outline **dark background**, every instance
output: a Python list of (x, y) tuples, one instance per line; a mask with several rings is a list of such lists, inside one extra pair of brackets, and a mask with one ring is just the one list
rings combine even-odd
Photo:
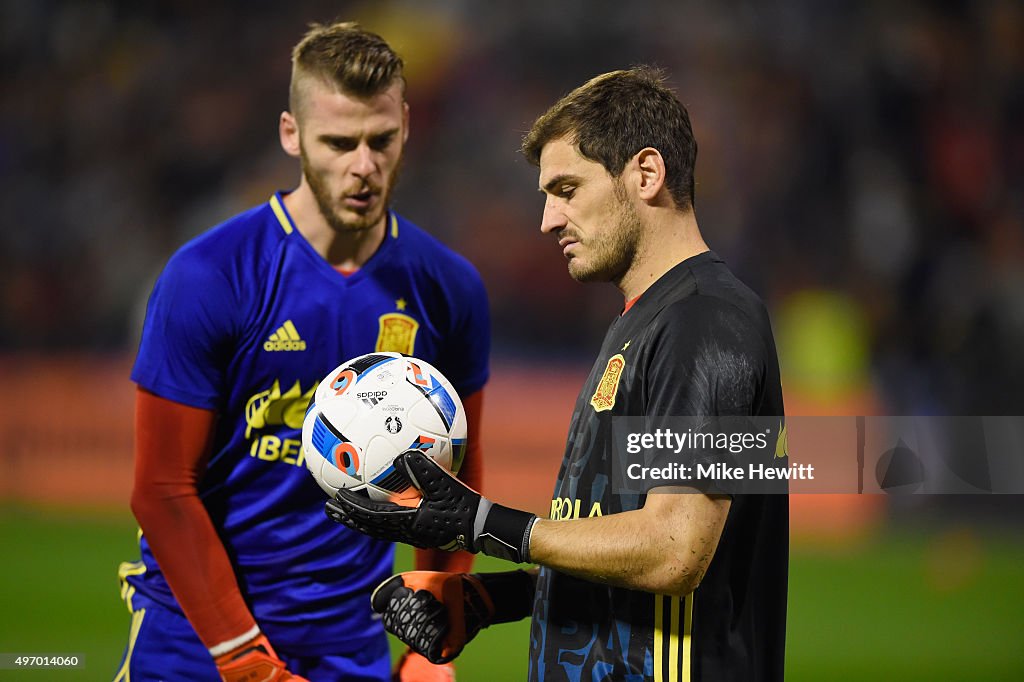
[(533, 119), (559, 96), (597, 73), (641, 62), (663, 65), (690, 113), (699, 142), (696, 209), (707, 240), (771, 306), (790, 387), (825, 391), (868, 386), (886, 413), (1013, 414), (1024, 403), (1024, 125), (1024, 10), (1019, 2), (859, 2), (796, 0), (773, 3), (472, 2), (7, 2), (0, 5), (0, 58), (4, 64), (0, 102), (0, 191), (4, 228), (0, 233), (0, 349), (134, 351), (144, 296), (169, 254), (189, 237), (297, 181), (298, 168), (277, 143), (277, 117), (286, 104), (290, 48), (309, 21), (355, 17), (390, 40), (407, 60), (413, 130), (395, 207), (471, 258), (483, 274), (493, 300), (497, 356), (587, 363), (619, 301), (612, 287), (577, 285), (569, 279), (553, 239), (540, 236), (536, 172), (517, 155), (518, 141)]

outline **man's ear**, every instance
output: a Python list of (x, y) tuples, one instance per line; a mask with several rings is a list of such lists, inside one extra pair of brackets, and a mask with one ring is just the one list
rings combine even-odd
[(664, 188), (666, 180), (666, 167), (663, 157), (657, 149), (650, 147), (646, 147), (638, 152), (631, 162), (638, 178), (637, 191), (639, 198), (649, 203), (657, 200), (660, 192)]
[(279, 130), (280, 142), (282, 147), (286, 153), (293, 157), (299, 157), (301, 154), (301, 146), (299, 130), (297, 121), (293, 115), (287, 111), (281, 113), (279, 124)]

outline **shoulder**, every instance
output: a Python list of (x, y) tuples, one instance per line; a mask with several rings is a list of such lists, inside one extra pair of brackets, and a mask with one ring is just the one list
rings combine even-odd
[(770, 336), (766, 338), (763, 325), (752, 312), (736, 301), (719, 296), (697, 293), (670, 303), (662, 309), (652, 324), (650, 354), (655, 365), (677, 365), (710, 374), (725, 373), (738, 377), (760, 375), (768, 363), (771, 346)]
[(732, 302), (717, 296), (695, 294), (666, 305), (652, 326), (644, 368), (654, 387), (651, 400), (662, 414), (697, 415), (751, 413), (770, 364), (768, 346), (760, 337), (757, 326), (748, 314)]
[(265, 203), (232, 217), (189, 240), (171, 256), (161, 276), (162, 280), (172, 279), (182, 284), (191, 284), (196, 287), (232, 285), (236, 286), (250, 273), (258, 271), (259, 266), (280, 244), (286, 235), (277, 223), (269, 204)]
[(733, 300), (712, 294), (697, 293), (669, 303), (659, 312), (655, 319), (655, 327), (684, 331), (701, 336), (711, 333), (745, 334), (756, 330), (757, 322), (750, 309)]
[(762, 300), (756, 293), (734, 274), (724, 262), (716, 256), (694, 269), (697, 298), (714, 299), (712, 305), (731, 306), (737, 311), (747, 316), (753, 325), (762, 325), (767, 323), (768, 319), (767, 309)]
[(673, 299), (669, 299), (655, 317), (655, 327), (686, 338), (713, 338), (722, 343), (732, 341), (741, 345), (752, 343), (769, 346), (773, 345), (770, 321), (766, 307), (758, 295), (741, 281), (718, 257), (711, 254), (711, 258), (702, 261), (691, 269), (693, 285)]
[(467, 291), (483, 290), (483, 282), (479, 273), (469, 260), (417, 225), (395, 213), (398, 235), (398, 244), (403, 261), (425, 275), (435, 279), (443, 288)]

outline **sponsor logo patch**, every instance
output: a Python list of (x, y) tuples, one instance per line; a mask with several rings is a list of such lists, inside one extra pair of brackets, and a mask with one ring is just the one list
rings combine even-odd
[(775, 454), (775, 458), (784, 458), (788, 456), (788, 439), (787, 426), (780, 421), (780, 428), (776, 443)]
[(279, 381), (275, 380), (271, 388), (253, 395), (246, 403), (245, 416), (247, 425), (246, 434), (247, 439), (253, 430), (284, 425), (296, 429), (301, 428), (308, 404), (315, 391), (316, 383), (303, 393), (297, 380), (290, 389), (282, 393)]

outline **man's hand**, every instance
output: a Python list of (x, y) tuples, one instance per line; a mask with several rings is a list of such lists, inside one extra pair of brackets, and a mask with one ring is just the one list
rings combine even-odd
[(375, 502), (360, 494), (340, 489), (334, 499), (327, 502), (325, 511), (330, 518), (353, 529), (379, 539), (404, 543), (423, 548), (437, 548), (449, 551), (464, 549), (518, 562), (528, 562), (530, 533), (537, 518), (533, 514), (495, 504), (474, 490), (466, 486), (422, 452), (411, 450), (398, 456), (394, 462), (396, 470), (405, 474), (423, 496), (417, 507), (406, 507), (390, 502)]
[(262, 634), (229, 652), (214, 658), (219, 673), (224, 682), (307, 682), (306, 678), (290, 673), (283, 661), (279, 659), (266, 637)]
[(381, 614), (384, 627), (413, 650), (434, 664), (450, 661), (459, 655), (466, 644), (484, 628), (492, 624), (517, 621), (529, 615), (533, 604), (534, 576), (521, 570), (501, 573), (469, 574), (426, 571), (410, 571), (393, 576), (377, 586), (371, 598), (372, 609)]
[(471, 575), (426, 571), (412, 571), (393, 576), (379, 585), (371, 597), (372, 609), (381, 614), (385, 629), (396, 636), (414, 651), (435, 664), (445, 663), (457, 657), (465, 645), (484, 627), (489, 625), (494, 615), (494, 604), (486, 589), (477, 577)]
[(455, 682), (456, 678), (454, 664), (450, 662), (436, 665), (430, 662), (424, 657), (408, 649), (399, 660), (395, 668), (393, 678), (394, 682)]

